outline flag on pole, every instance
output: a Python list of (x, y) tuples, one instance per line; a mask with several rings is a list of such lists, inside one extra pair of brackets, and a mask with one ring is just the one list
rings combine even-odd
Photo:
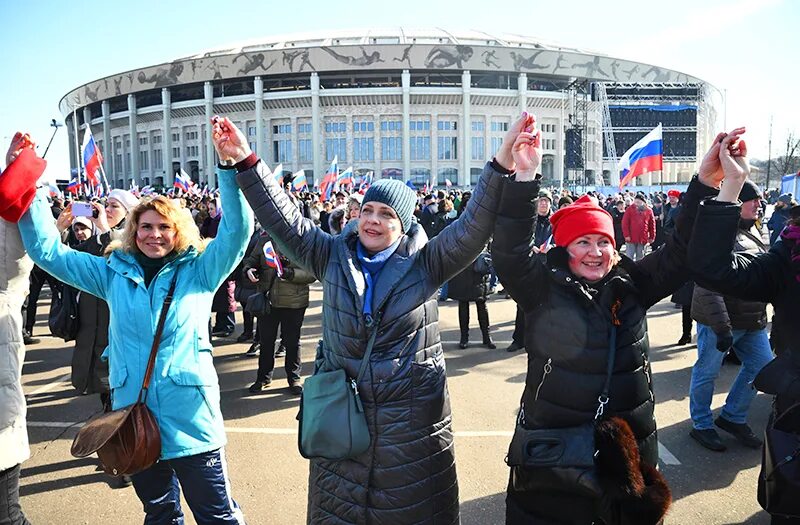
[(188, 192), (190, 187), (192, 183), (190, 178), (182, 168), (179, 173), (175, 175), (175, 179), (172, 187), (183, 190), (184, 192)]
[(646, 173), (655, 171), (659, 171), (663, 169), (663, 155), (662, 126), (659, 122), (659, 125), (634, 144), (631, 148), (627, 150), (618, 163), (618, 170), (621, 171), (621, 181), (619, 186), (620, 190), (634, 178)]
[(54, 198), (55, 197), (63, 198), (63, 194), (59, 188), (58, 187), (58, 186), (52, 183), (48, 183), (49, 195), (49, 196)]
[(283, 269), (279, 258), (270, 240), (264, 244), (263, 251), (266, 263), (269, 266), (276, 269), (278, 277), (282, 277), (283, 273)]
[(308, 190), (308, 185), (304, 170), (301, 170), (293, 174), (292, 189), (295, 191), (303, 191), (303, 189)]
[(352, 166), (350, 166), (345, 170), (338, 176), (337, 183), (340, 187), (342, 186), (351, 185), (354, 183), (353, 174), (353, 170)]
[(373, 171), (368, 171), (364, 176), (361, 181), (358, 192), (362, 194), (366, 192), (366, 191), (371, 185), (373, 181), (374, 173)]
[(273, 175), (274, 179), (279, 186), (283, 187), (284, 185), (283, 170), (283, 166), (281, 162), (275, 169), (273, 172)]
[(155, 193), (155, 190), (149, 185), (147, 185), (141, 189), (141, 194), (146, 196)]
[(68, 192), (73, 194), (76, 195), (79, 193), (80, 189), (80, 185), (76, 177), (75, 179), (71, 179), (66, 188)]
[(89, 127), (87, 126), (84, 136), (82, 150), (83, 163), (87, 180), (91, 189), (100, 185), (100, 179), (97, 172), (101, 169), (101, 165), (103, 160), (101, 153), (94, 140)]
[(447, 188), (448, 188), (452, 187), (452, 183), (450, 179), (448, 178), (445, 179), (445, 184)]
[(330, 166), (328, 171), (320, 183), (320, 193), (321, 191), (320, 200), (323, 202), (331, 198), (333, 188), (338, 178), (338, 156), (335, 156)]

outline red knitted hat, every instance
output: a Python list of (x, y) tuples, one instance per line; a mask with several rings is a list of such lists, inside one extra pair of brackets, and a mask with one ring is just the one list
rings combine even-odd
[(36, 184), (46, 166), (46, 161), (37, 157), (33, 149), (26, 148), (20, 154), (7, 168), (0, 176), (0, 217), (10, 222), (17, 223), (30, 205), (36, 193)]
[(555, 244), (562, 247), (566, 247), (578, 237), (589, 234), (600, 234), (609, 238), (612, 244), (616, 249), (613, 222), (611, 215), (599, 206), (597, 199), (588, 195), (584, 195), (572, 204), (559, 210), (551, 216), (550, 221), (552, 225)]

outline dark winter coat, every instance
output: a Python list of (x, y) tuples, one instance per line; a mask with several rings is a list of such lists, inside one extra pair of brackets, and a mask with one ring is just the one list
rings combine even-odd
[[(374, 312), (383, 311), (366, 377), (359, 386), (372, 440), (369, 450), (356, 458), (340, 461), (312, 460), (310, 466), (307, 522), (317, 524), (458, 524), (459, 508), (449, 397), (438, 324), (437, 289), (472, 261), (487, 242), (494, 226), (503, 177), (488, 164), (463, 217), (430, 241), (416, 222), (402, 238), (394, 254), (383, 269), (373, 291)], [(341, 236), (330, 237), (301, 216), (275, 184), (261, 161), (238, 175), (237, 180), (263, 227), (270, 233), (280, 252), (310, 271), (323, 283), (323, 342), (317, 356), (314, 370), (344, 369), (349, 376), (356, 378), (369, 335), (363, 312), (365, 280), (356, 255), (357, 229), (348, 227)]]
[(612, 217), (613, 221), (616, 247), (619, 251), (625, 244), (625, 238), (622, 225), (622, 221), (624, 216), (625, 211), (619, 211), (617, 207), (613, 206), (609, 211)]
[(789, 207), (785, 207), (780, 209), (774, 209), (773, 213), (770, 219), (767, 223), (767, 227), (770, 231), (770, 243), (771, 245), (775, 244), (778, 240), (781, 232), (785, 226), (787, 221), (789, 218)]
[(251, 268), (255, 269), (259, 278), (257, 285), (257, 291), (262, 293), (271, 289), (270, 304), (276, 308), (306, 309), (309, 304), (309, 285), (316, 280), (311, 273), (301, 268), (291, 261), (284, 258), (284, 278), (278, 278), (276, 270), (267, 265), (263, 251), (263, 247), (270, 238), (265, 232), (259, 239), (254, 247), (244, 261), (244, 272)]
[[(76, 337), (72, 360), (72, 384), (81, 394), (104, 393), (109, 393), (109, 368), (106, 360), (100, 359), (109, 342), (108, 335), (110, 316), (108, 306), (105, 301), (90, 294), (81, 292), (79, 296), (78, 305), (79, 328)], [(76, 250), (86, 252), (96, 256), (101, 256), (111, 241), (113, 236), (118, 236), (118, 232), (107, 232), (99, 236), (93, 236), (75, 247)]]
[(463, 270), (449, 281), (447, 288), (447, 292), (448, 298), (459, 301), (469, 301), (486, 300), (489, 293), (489, 274), (478, 272), (476, 268), (476, 262), (474, 261)]
[[(528, 368), (522, 400), (525, 418), (524, 425), (529, 428), (555, 428), (581, 425), (594, 419), (605, 378), (613, 309), (620, 324), (617, 332), (615, 364), (605, 416), (620, 416), (629, 424), (638, 442), (642, 460), (649, 465), (657, 464), (658, 455), (646, 314), (648, 308), (680, 287), (687, 279), (686, 248), (697, 203), (701, 197), (715, 192), (694, 180), (687, 193), (688, 208), (679, 219), (676, 235), (667, 239), (666, 246), (636, 263), (626, 257), (599, 283), (589, 284), (578, 279), (568, 270), (568, 255), (563, 247), (552, 248), (545, 257), (529, 257), (528, 251), (535, 212), (530, 197), (538, 192), (538, 182), (507, 183), (497, 222), (492, 251), (494, 265), (506, 289), (525, 313), (525, 347), (528, 354)], [(595, 503), (577, 496), (523, 490), (533, 472), (514, 467), (512, 476), (520, 490), (509, 490), (509, 498), (532, 517), (564, 523), (590, 523), (595, 515)], [(519, 523), (539, 523), (520, 519)]]
[[(800, 284), (797, 278), (796, 268), (792, 268), (790, 248), (786, 241), (780, 240), (765, 254), (754, 257), (733, 253), (740, 215), (740, 205), (707, 200), (700, 206), (695, 232), (689, 246), (689, 263), (696, 273), (698, 283), (723, 294), (737, 297), (742, 300), (772, 303), (774, 310), (772, 340), (776, 354), (791, 354), (795, 363), (800, 363)], [(784, 399), (778, 395), (778, 410), (788, 409), (788, 404), (799, 400)]]
[[(697, 322), (709, 326), (716, 334), (724, 333), (734, 330), (761, 330), (766, 328), (767, 324), (766, 303), (758, 301), (746, 301), (733, 296), (720, 294), (700, 286), (695, 286), (692, 301), (692, 318)], [(748, 232), (739, 228), (734, 245), (734, 252), (740, 254), (748, 254), (753, 257), (766, 252), (766, 248), (758, 237), (754, 234), (752, 229)]]

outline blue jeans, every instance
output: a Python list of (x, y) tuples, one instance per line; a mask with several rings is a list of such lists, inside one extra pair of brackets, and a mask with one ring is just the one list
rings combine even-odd
[(144, 471), (131, 477), (137, 495), (143, 504), (146, 513), (144, 525), (183, 525), (184, 517), (180, 502), (180, 487), (184, 489), (184, 495), (198, 525), (226, 524), (237, 525), (244, 525), (244, 517), (236, 502), (232, 499), (225, 458), (224, 449), (217, 450), (185, 457), (160, 461)]
[(439, 293), (439, 301), (443, 301), (447, 300), (448, 296), (448, 289), (449, 281), (446, 281), (441, 287)]
[[(741, 368), (731, 387), (724, 406), (720, 415), (727, 421), (737, 424), (745, 423), (748, 409), (757, 392), (751, 384), (757, 374), (773, 357), (766, 330), (733, 330), (734, 349), (742, 364)], [(711, 404), (714, 391), (714, 381), (718, 376), (725, 354), (716, 349), (717, 337), (713, 330), (706, 325), (697, 322), (697, 338), (698, 358), (693, 367), (690, 386), (690, 413), (694, 428), (700, 430), (713, 429), (713, 419)]]

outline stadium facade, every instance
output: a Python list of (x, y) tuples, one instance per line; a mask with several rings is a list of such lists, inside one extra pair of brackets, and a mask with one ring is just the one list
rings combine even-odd
[[(688, 182), (698, 156), (711, 140), (716, 116), (712, 85), (680, 72), (517, 36), (468, 31), (396, 28), (291, 35), (248, 42), (94, 80), (67, 93), (60, 102), (72, 146), (79, 142), (88, 123), (104, 155), (107, 177), (112, 186), (173, 184), (174, 174), (183, 169), (197, 182), (216, 184), (209, 121), (214, 114), (228, 115), (246, 134), (253, 150), (273, 167), (281, 162), (288, 173), (303, 169), (309, 181), (319, 182), (333, 156), (338, 157), (340, 169), (351, 164), (357, 174), (374, 171), (374, 175), (444, 185), (446, 180), (464, 187), (475, 183), (486, 160), (494, 154), (511, 122), (524, 110), (537, 114), (544, 145), (543, 175), (549, 181), (576, 185), (613, 182), (614, 176), (601, 122), (608, 106), (617, 156), (661, 121), (664, 127), (665, 169), (651, 182)], [(69, 148), (72, 167), (78, 166), (76, 146)]]

